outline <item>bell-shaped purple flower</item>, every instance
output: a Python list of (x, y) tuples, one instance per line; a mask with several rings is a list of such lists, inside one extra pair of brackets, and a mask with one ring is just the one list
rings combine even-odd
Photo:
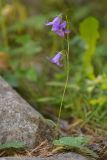
[(53, 58), (49, 58), (49, 61), (54, 64), (60, 67), (63, 66), (60, 62), (62, 58), (62, 53), (60, 52), (56, 54)]
[(59, 35), (60, 37), (64, 37), (65, 35), (66, 34), (71, 33), (69, 32), (71, 31), (66, 29), (67, 26), (66, 21), (65, 21), (61, 23), (62, 19), (59, 17), (55, 17), (57, 18), (53, 18), (55, 19), (51, 22), (49, 22), (45, 25), (50, 26), (51, 24), (52, 28), (52, 31)]

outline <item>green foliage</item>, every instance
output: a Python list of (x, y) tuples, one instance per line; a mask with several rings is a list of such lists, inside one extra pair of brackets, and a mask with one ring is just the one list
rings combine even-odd
[(31, 36), (27, 34), (19, 36), (16, 36), (16, 43), (20, 45), (20, 47), (13, 49), (12, 52), (14, 54), (23, 54), (31, 56), (35, 55), (35, 54), (40, 52), (42, 49), (42, 47), (38, 44), (40, 43), (38, 43), (34, 41), (33, 41)]
[(98, 155), (86, 146), (89, 144), (90, 140), (90, 138), (88, 137), (83, 136), (79, 136), (77, 137), (62, 137), (58, 140), (54, 140), (53, 144), (56, 146), (60, 146), (61, 147), (62, 145), (63, 149), (67, 150), (66, 149), (70, 150), (69, 149), (73, 150), (72, 149), (78, 150), (76, 151), (78, 152), (82, 152), (84, 154), (89, 155), (93, 157), (98, 158)]
[(78, 7), (77, 12), (73, 12), (73, 13), (72, 17), (74, 21), (81, 19), (85, 16), (89, 14), (91, 11), (93, 9), (89, 6), (80, 6), (82, 7)]
[(86, 51), (84, 54), (83, 59), (83, 70), (84, 70), (86, 75), (90, 78), (91, 78), (91, 79), (95, 77), (94, 72), (93, 66), (92, 64), (92, 60), (95, 53), (97, 39), (99, 38), (99, 34), (98, 30), (99, 26), (99, 23), (97, 19), (93, 17), (89, 17), (87, 18), (82, 22), (80, 24), (80, 35), (82, 39), (83, 39), (85, 43), (85, 47)]
[(38, 75), (37, 71), (33, 68), (28, 68), (26, 69), (20, 68), (17, 70), (16, 71), (12, 77), (10, 72), (8, 72), (5, 74), (4, 75), (4, 76), (10, 84), (14, 87), (18, 87), (20, 85), (20, 81), (24, 79), (25, 78), (30, 81), (32, 82), (36, 82), (38, 79)]
[(80, 136), (76, 137), (62, 137), (58, 140), (54, 140), (53, 144), (56, 145), (61, 146), (59, 145), (64, 146), (68, 146), (72, 148), (74, 147), (79, 148), (84, 146), (88, 144), (90, 139), (87, 137), (83, 136)]
[[(46, 16), (40, 15), (38, 16), (34, 16), (28, 19), (25, 23), (26, 26), (35, 28), (37, 30), (41, 31), (44, 27), (44, 25), (46, 21)], [(38, 23), (35, 23), (36, 22)]]
[(4, 144), (0, 144), (0, 150), (3, 149), (8, 149), (12, 148), (17, 149), (21, 149), (25, 147), (25, 144), (22, 142), (15, 141), (13, 142), (6, 143)]
[(32, 56), (32, 55), (37, 53), (41, 51), (43, 49), (38, 45), (40, 44), (33, 42), (35, 41), (30, 41), (28, 42), (21, 47), (17, 48), (19, 49), (15, 49), (11, 52), (15, 54), (21, 54), (21, 53)]

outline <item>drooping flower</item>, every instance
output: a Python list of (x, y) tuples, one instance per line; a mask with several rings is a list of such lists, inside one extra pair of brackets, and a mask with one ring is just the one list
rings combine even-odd
[(57, 17), (53, 19), (54, 20), (45, 24), (48, 26), (57, 26), (61, 23), (61, 19), (58, 15)]
[(49, 61), (54, 64), (60, 67), (63, 66), (60, 62), (62, 58), (62, 53), (60, 52), (56, 54), (53, 58), (49, 58)]
[[(49, 22), (46, 24), (47, 26), (52, 26), (52, 31), (59, 35), (60, 37), (64, 37), (65, 36), (65, 34), (67, 34), (70, 33), (70, 30), (66, 29), (67, 25), (66, 21), (62, 22), (62, 19), (59, 17), (54, 18), (54, 20), (52, 22)], [(62, 23), (61, 22), (62, 22)]]

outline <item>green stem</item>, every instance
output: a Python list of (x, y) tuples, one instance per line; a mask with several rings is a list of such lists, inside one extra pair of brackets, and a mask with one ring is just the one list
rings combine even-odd
[(69, 60), (68, 52), (66, 52), (66, 64), (67, 72), (65, 84), (62, 97), (61, 100), (60, 109), (59, 109), (58, 122), (59, 123), (60, 118), (62, 109), (63, 101), (64, 101), (65, 93), (67, 88), (69, 76), (69, 70), (68, 69), (69, 63), (68, 59)]
[[(69, 43), (69, 34), (67, 34), (67, 52), (65, 52), (66, 54), (66, 79), (64, 88), (62, 96), (60, 105), (59, 110), (58, 118), (56, 128), (57, 131), (58, 129), (59, 123), (61, 115), (63, 104), (66, 91), (68, 83), (69, 77), (69, 50), (70, 52)], [(67, 19), (67, 18), (66, 17), (66, 19)]]

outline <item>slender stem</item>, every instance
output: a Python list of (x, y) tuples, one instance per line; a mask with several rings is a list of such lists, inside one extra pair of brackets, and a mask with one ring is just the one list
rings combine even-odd
[(69, 59), (68, 52), (66, 52), (66, 59), (67, 65), (66, 63), (67, 72), (65, 84), (62, 96), (60, 106), (58, 118), (58, 124), (61, 116), (61, 114), (62, 108), (65, 95), (65, 93), (67, 88), (69, 76), (68, 64), (69, 66), (68, 59)]
[[(65, 52), (66, 54), (66, 79), (64, 88), (61, 100), (59, 111), (58, 118), (57, 122), (56, 129), (58, 129), (59, 123), (59, 122), (61, 115), (63, 104), (66, 91), (68, 83), (69, 77), (69, 50), (70, 52), (69, 43), (69, 34), (67, 34), (67, 52)], [(66, 18), (67, 20), (67, 17)]]

